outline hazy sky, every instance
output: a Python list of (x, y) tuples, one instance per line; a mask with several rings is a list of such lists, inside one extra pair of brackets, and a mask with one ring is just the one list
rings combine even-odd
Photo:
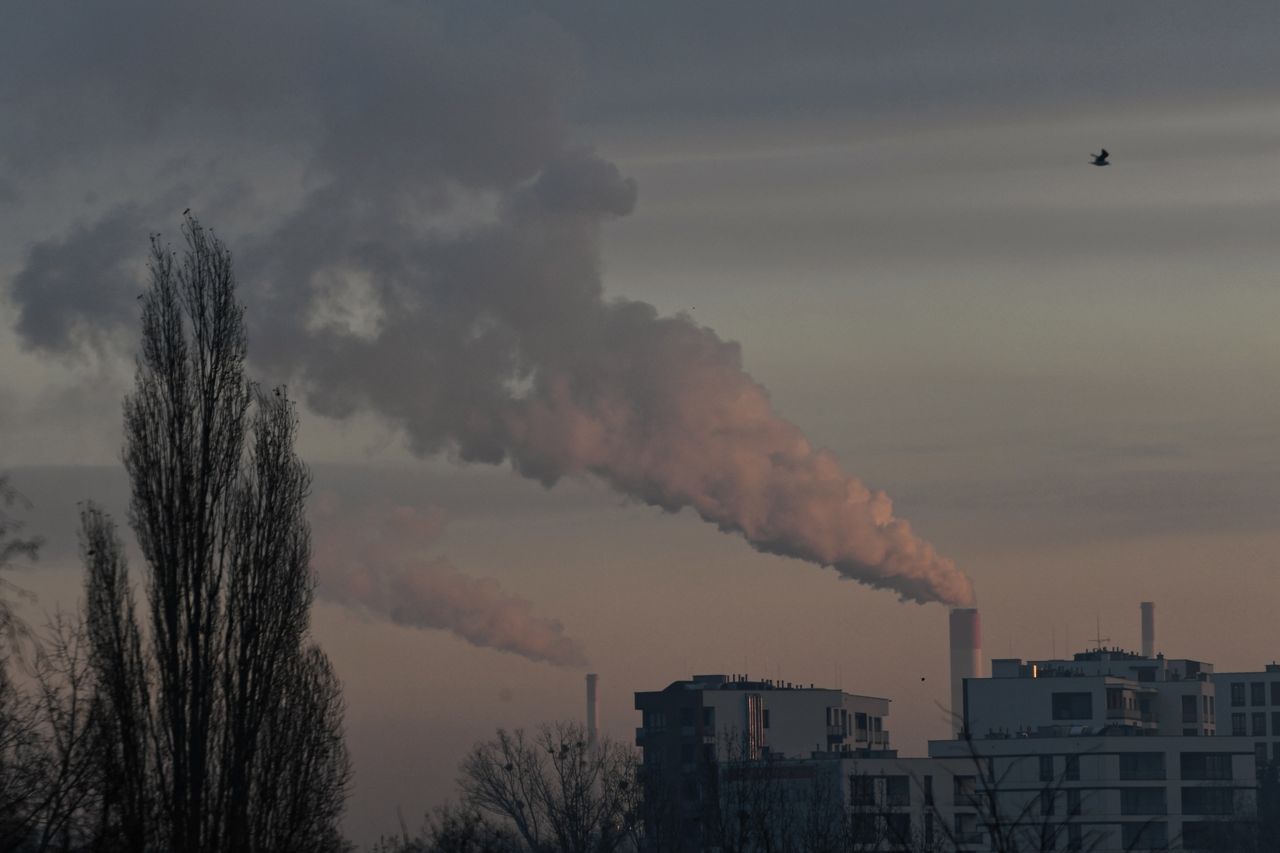
[[(792, 425), (860, 481), (893, 497), (893, 511), (941, 553), (919, 571), (935, 580), (949, 558), (974, 582), (990, 655), (1044, 656), (1102, 634), (1136, 647), (1139, 599), (1156, 600), (1160, 649), (1236, 670), (1276, 657), (1280, 483), (1279, 335), (1280, 11), (1274, 3), (866, 4), (683, 3), (441, 3), (117, 4), (85, 8), (19, 0), (0, 32), (0, 436), (0, 463), (35, 503), (30, 525), (50, 540), (39, 566), (21, 575), (45, 608), (76, 605), (74, 501), (92, 496), (119, 510), (127, 491), (117, 458), (148, 234), (177, 242), (180, 211), (190, 206), (231, 243), (249, 310), (254, 375), (293, 386), (305, 399), (302, 454), (315, 466), (318, 529), (399, 530), (358, 571), (428, 578), (414, 589), (458, 604), (389, 619), (379, 597), (326, 596), (315, 608), (315, 632), (345, 680), (356, 778), (348, 829), (364, 841), (447, 796), (464, 747), (496, 728), (581, 714), (585, 656), (600, 675), (603, 725), (618, 738), (632, 737), (631, 695), (696, 672), (747, 672), (892, 697), (892, 737), (909, 752), (946, 733), (945, 608), (910, 603), (795, 559), (759, 553), (696, 515), (741, 531), (756, 517), (681, 470), (726, 446), (725, 467), (762, 448), (792, 448), (799, 469), (827, 458), (800, 450)], [(647, 427), (594, 443), (512, 406), (559, 400), (551, 376), (572, 377), (574, 404), (589, 395), (594, 426), (625, 402)], [(698, 442), (694, 425), (714, 436), (746, 410), (750, 437)], [(318, 561), (360, 561), (318, 536)], [(830, 533), (783, 530), (816, 553)], [(857, 540), (845, 574), (863, 578), (868, 559)], [(1113, 166), (1091, 168), (1088, 153), (1107, 147)], [(558, 667), (474, 642), (564, 661)]]

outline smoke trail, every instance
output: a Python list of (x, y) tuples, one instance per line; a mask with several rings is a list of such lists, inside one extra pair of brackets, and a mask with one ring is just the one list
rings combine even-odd
[(561, 666), (586, 666), (586, 659), (581, 644), (567, 636), (559, 620), (533, 616), (531, 602), (503, 592), (497, 581), (466, 576), (444, 558), (423, 556), (423, 552), (444, 526), (439, 513), (398, 506), (386, 514), (365, 512), (346, 519), (331, 500), (325, 500), (312, 512), (317, 520), (313, 565), (319, 578), (318, 593), (322, 599), (360, 609), (403, 626), (446, 630), (477, 647), (490, 648)]
[[(600, 268), (599, 235), (603, 223), (632, 211), (638, 190), (613, 164), (570, 142), (560, 109), (575, 47), (546, 19), (522, 18), (455, 31), (421, 7), (378, 3), (353, 26), (339, 14), (312, 16), (301, 3), (265, 19), (237, 63), (216, 63), (182, 108), (202, 115), (201, 128), (217, 128), (220, 115), (261, 115), (263, 128), (305, 152), (310, 190), (269, 228), (232, 240), (250, 304), (253, 356), (263, 370), (300, 377), (311, 406), (334, 417), (370, 410), (399, 425), (420, 455), (451, 451), (467, 461), (510, 465), (549, 486), (564, 476), (591, 475), (626, 495), (673, 512), (687, 507), (722, 530), (741, 535), (756, 549), (835, 568), (842, 576), (920, 602), (971, 605), (973, 592), (966, 576), (894, 514), (889, 497), (862, 484), (773, 409), (765, 389), (743, 370), (739, 347), (685, 316), (665, 317), (645, 303), (605, 296)], [(72, 304), (67, 287), (42, 287), (81, 252), (72, 238), (37, 247), (18, 299), (27, 320), (19, 327), (31, 345), (70, 346), (56, 309)], [(83, 76), (129, 105), (155, 130), (154, 102), (135, 93), (173, 76), (153, 63), (150, 38), (112, 47), (134, 56)], [(205, 36), (158, 7), (146, 18), (197, 57), (211, 53), (207, 45), (182, 43)], [(298, 39), (291, 28), (305, 19), (309, 38)], [(334, 85), (334, 57), (341, 57), (341, 85)], [(112, 115), (112, 139), (128, 131)], [(298, 119), (271, 124), (277, 114)]]

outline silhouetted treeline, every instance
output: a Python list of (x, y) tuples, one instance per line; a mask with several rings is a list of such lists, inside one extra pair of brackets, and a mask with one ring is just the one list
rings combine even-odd
[[(93, 504), (81, 509), (80, 550), (85, 569), (83, 613), (55, 616), (43, 631), (23, 635), (9, 607), (0, 608), (6, 642), (0, 680), (0, 851), (324, 851), (346, 849), (339, 825), (351, 772), (343, 740), (341, 688), (327, 659), (309, 638), (309, 615), (314, 591), (305, 508), (311, 477), (294, 452), (297, 418), (284, 390), (260, 391), (245, 375), (247, 340), (228, 249), (189, 216), (183, 226), (187, 249), (180, 257), (153, 238), (150, 261), (151, 285), (141, 297), (142, 332), (135, 387), (124, 404), (124, 460), (132, 491), (128, 520), (144, 562), (139, 603), (116, 524)], [(32, 542), (13, 538), (11, 523), (0, 520), (0, 559), (31, 551)]]

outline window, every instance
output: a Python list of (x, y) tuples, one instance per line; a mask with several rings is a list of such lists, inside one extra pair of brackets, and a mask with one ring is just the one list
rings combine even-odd
[(1234, 707), (1241, 707), (1245, 705), (1245, 684), (1242, 682), (1235, 682), (1230, 685), (1231, 689), (1231, 705)]
[(1254, 712), (1251, 714), (1252, 722), (1252, 735), (1255, 737), (1265, 737), (1267, 733), (1267, 716), (1265, 712)]
[(979, 830), (977, 815), (969, 813), (970, 814), (954, 814), (954, 826), (955, 834), (954, 843), (958, 845), (965, 844), (982, 844), (982, 834)]
[(851, 835), (855, 849), (871, 849), (880, 843), (880, 836), (877, 817), (870, 813), (851, 815), (852, 829)]
[(1089, 720), (1093, 718), (1092, 705), (1092, 694), (1085, 692), (1059, 693), (1054, 692), (1052, 696), (1052, 719), (1057, 720)]
[(1049, 789), (1043, 789), (1040, 793), (1040, 815), (1053, 815), (1055, 812), (1055, 802), (1056, 798), (1054, 790)]
[(1181, 697), (1182, 703), (1182, 723), (1193, 723), (1197, 722), (1198, 700), (1196, 695), (1185, 695)]
[(923, 778), (923, 796), (925, 805), (930, 806), (934, 805), (933, 781), (933, 775), (925, 775)]
[(1266, 704), (1266, 684), (1263, 682), (1251, 682), (1250, 687), (1250, 704), (1254, 706), (1262, 706)]
[(1199, 730), (1196, 728), (1184, 728), (1182, 731), (1182, 735), (1187, 737), (1191, 737), (1199, 735)]
[(694, 745), (690, 743), (682, 743), (680, 748), (681, 750), (681, 764), (691, 764), (694, 759)]
[(1271, 728), (1275, 736), (1280, 736), (1280, 711), (1273, 711), (1271, 714)]
[(850, 805), (857, 807), (871, 807), (875, 805), (875, 777), (855, 775), (850, 777)]
[(694, 708), (690, 707), (681, 707), (679, 711), (680, 726), (685, 727), (692, 727), (694, 724)]
[(1167, 814), (1166, 792), (1164, 787), (1136, 787), (1121, 789), (1121, 815), (1160, 815)]
[(1122, 825), (1122, 844), (1124, 850), (1166, 850), (1168, 846), (1167, 825), (1165, 821), (1152, 821), (1150, 822), (1130, 822)]
[(1206, 787), (1183, 787), (1182, 792), (1182, 813), (1190, 815), (1233, 815), (1234, 795), (1234, 790), (1230, 788)]
[(1080, 815), (1082, 811), (1081, 802), (1081, 790), (1073, 788), (1066, 791), (1067, 799), (1067, 814), (1070, 816), (1076, 816)]
[(657, 711), (643, 711), (644, 725), (648, 731), (659, 732), (664, 730), (666, 726), (666, 717), (665, 712)]
[(1039, 780), (1042, 782), (1049, 782), (1054, 780), (1054, 759), (1052, 755), (1041, 755), (1039, 758)]
[(1268, 749), (1266, 742), (1257, 742), (1255, 745), (1255, 768), (1260, 777), (1267, 761)]
[(1221, 836), (1222, 827), (1220, 822), (1214, 821), (1184, 821), (1182, 825), (1182, 847), (1187, 850), (1205, 850), (1220, 849), (1222, 841)]
[(973, 776), (954, 776), (954, 802), (958, 805), (969, 804), (975, 796), (976, 792), (976, 778)]
[(892, 813), (885, 816), (886, 835), (891, 845), (907, 845), (916, 840), (911, 837), (911, 813)]
[(910, 806), (910, 778), (905, 775), (885, 776), (885, 802), (887, 806), (896, 807)]
[(1119, 757), (1120, 773), (1120, 779), (1126, 781), (1140, 781), (1161, 780), (1165, 779), (1165, 757), (1163, 753), (1153, 752), (1134, 752), (1130, 753), (1121, 753)]
[(1244, 736), (1247, 734), (1246, 727), (1246, 714), (1242, 712), (1236, 712), (1232, 714), (1232, 735), (1237, 736)]
[(934, 827), (934, 816), (932, 812), (926, 812), (924, 816), (924, 845), (927, 850), (933, 850), (935, 842)]
[(1192, 752), (1181, 753), (1180, 760), (1181, 779), (1192, 781), (1219, 781), (1232, 779), (1232, 757), (1230, 753)]
[(1067, 781), (1079, 781), (1080, 777), (1080, 759), (1078, 755), (1069, 755), (1065, 757), (1065, 766), (1064, 779)]
[(1270, 683), (1270, 704), (1274, 706), (1280, 706), (1280, 681), (1274, 681)]
[(709, 730), (714, 730), (715, 726), (715, 709), (712, 707), (703, 708), (702, 718), (703, 728)]
[(1067, 851), (1082, 851), (1084, 848), (1082, 827), (1078, 824), (1069, 824), (1067, 828)]
[(763, 709), (762, 714), (762, 727), (766, 729), (770, 727), (770, 713), (769, 709)]

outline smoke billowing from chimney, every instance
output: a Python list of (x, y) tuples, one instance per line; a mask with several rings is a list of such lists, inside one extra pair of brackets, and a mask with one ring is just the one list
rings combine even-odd
[(531, 660), (566, 666), (582, 666), (587, 662), (581, 644), (566, 635), (563, 625), (556, 619), (533, 616), (531, 602), (503, 591), (496, 580), (466, 576), (444, 558), (425, 556), (422, 552), (444, 525), (439, 513), (399, 506), (383, 515), (365, 512), (345, 522), (329, 501), (323, 501), (314, 511), (324, 522), (318, 525), (312, 563), (319, 577), (318, 594), (322, 599), (356, 608), (406, 627), (446, 630), (473, 645), (513, 653)]
[[(257, 109), (279, 134), (289, 134), (273, 150), (302, 152), (308, 190), (265, 225), (235, 237), (234, 213), (244, 207), (269, 209), (275, 198), (228, 206), (232, 223), (200, 207), (236, 249), (257, 368), (273, 378), (300, 378), (310, 406), (334, 417), (372, 411), (401, 429), (415, 452), (455, 454), (460, 460), (509, 465), (550, 487), (563, 477), (592, 476), (620, 493), (671, 512), (687, 509), (759, 550), (834, 568), (842, 577), (897, 593), (904, 600), (966, 606), (974, 601), (970, 580), (893, 512), (893, 502), (843, 469), (832, 453), (813, 446), (798, 427), (775, 412), (766, 389), (744, 370), (740, 348), (685, 315), (663, 316), (650, 304), (606, 295), (601, 273), (600, 230), (608, 220), (631, 213), (638, 188), (612, 163), (572, 143), (562, 113), (565, 85), (574, 73), (572, 40), (551, 23), (535, 16), (456, 33), (420, 8), (390, 3), (363, 12), (359, 27), (344, 27), (300, 6), (263, 20), (259, 38), (243, 43), (237, 61), (201, 80), (205, 96), (183, 105), (216, 114), (226, 104), (237, 104), (234, 121), (207, 115), (199, 127), (240, 126)], [(112, 237), (135, 229), (143, 246), (159, 191), (146, 203), (116, 209), (111, 229), (88, 226), (34, 246), (14, 294), (22, 313), (18, 328), (28, 345), (51, 349), (77, 349), (92, 326), (129, 320), (129, 311), (83, 313), (81, 291), (95, 286), (75, 273), (88, 264), (115, 269), (113, 252), (137, 252)], [(170, 73), (155, 69), (152, 39), (121, 48), (136, 51), (110, 66), (117, 75), (140, 69), (138, 78), (94, 82), (126, 94)], [(175, 41), (169, 50), (185, 56), (184, 41), (200, 32), (158, 6), (150, 20)], [(333, 85), (332, 56), (361, 58), (361, 64), (343, 63), (341, 85)], [(263, 85), (246, 88), (236, 70), (252, 66)], [(128, 283), (113, 288), (114, 300), (133, 304)], [(300, 17), (313, 27), (301, 41), (292, 29)], [(154, 121), (138, 144), (151, 143)], [(139, 119), (153, 101), (139, 99)]]

